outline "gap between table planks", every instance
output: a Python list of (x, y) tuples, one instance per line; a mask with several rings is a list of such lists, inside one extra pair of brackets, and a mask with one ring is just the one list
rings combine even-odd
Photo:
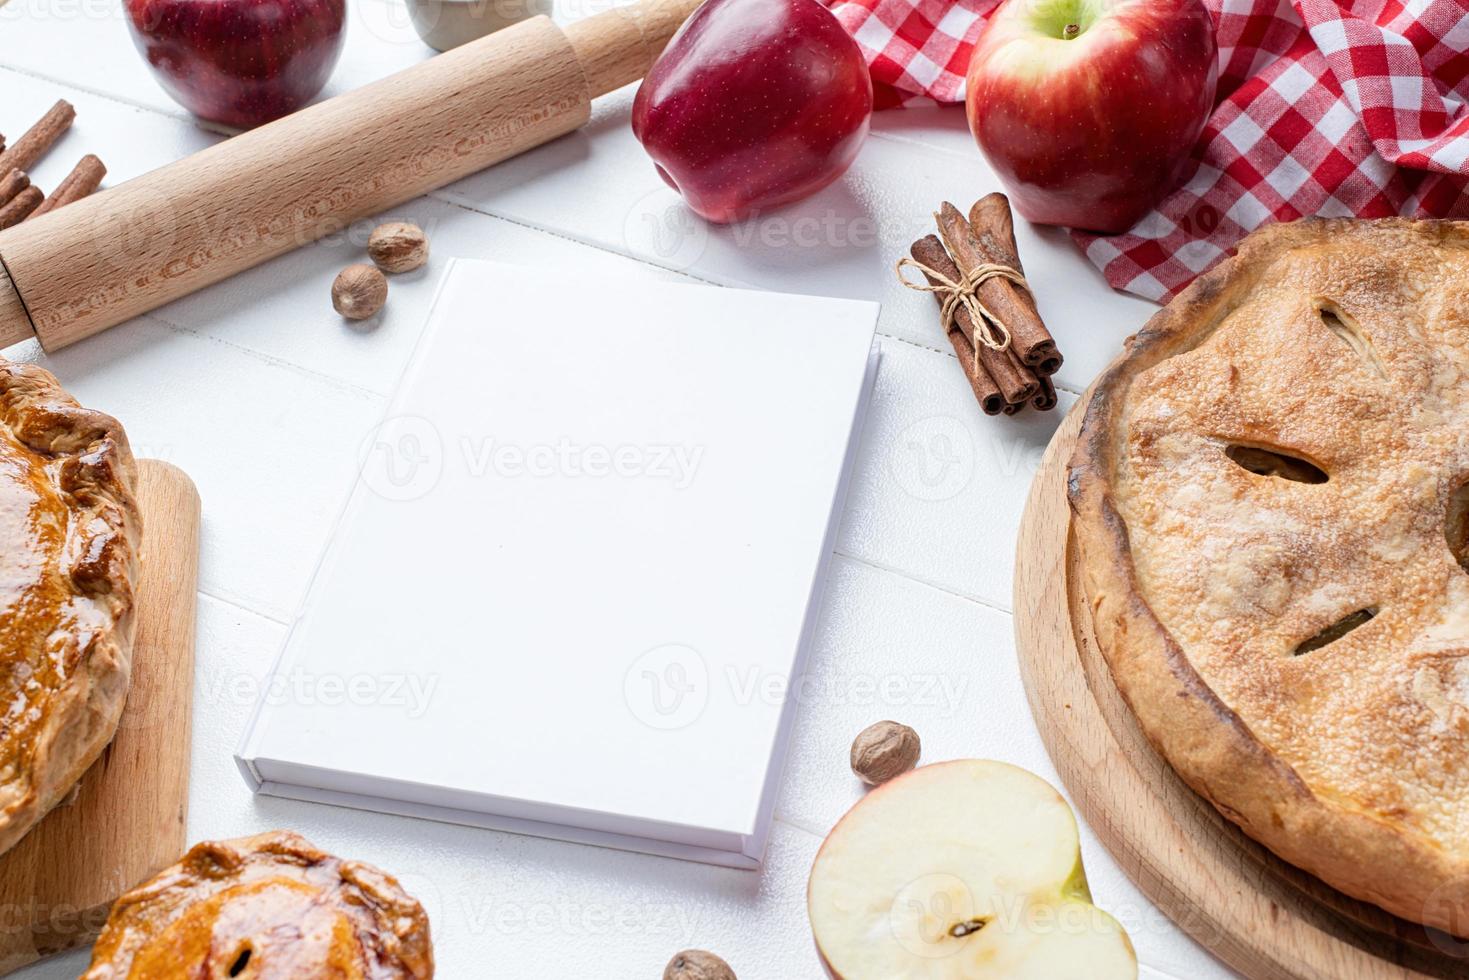
[(116, 738), (81, 780), (75, 802), (57, 808), (0, 860), (0, 974), (9, 973), (50, 955), (91, 943), (104, 923), (111, 904), (119, 894), (177, 860), (185, 848), (193, 677), (200, 503), (195, 487), (184, 471), (156, 460), (139, 462), (138, 498), (144, 526), (141, 572), (136, 589), (136, 637), (131, 688)]
[(1088, 400), (1083, 395), (1057, 431), (1033, 483), (1019, 531), (1014, 593), (1017, 653), (1031, 711), (1054, 764), (1088, 824), (1143, 893), (1197, 941), (1230, 966), (1255, 980), (1404, 980), (1408, 978), (1469, 976), (1469, 943), (1397, 918), (1338, 892), (1253, 842), (1184, 784), (1148, 742), (1116, 688), (1094, 640), (1078, 567), (1079, 555), (1066, 496), (1066, 470)]

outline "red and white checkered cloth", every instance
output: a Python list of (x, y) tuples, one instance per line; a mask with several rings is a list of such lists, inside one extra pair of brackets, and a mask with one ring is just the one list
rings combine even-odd
[[(1163, 302), (1228, 254), (1242, 236), (1264, 223), (1309, 215), (1358, 216), (1469, 217), (1469, 0), (1204, 0), (1217, 22), (1220, 65), (1219, 102), (1194, 151), (1201, 161), (1195, 175), (1127, 233), (1107, 237), (1076, 232), (1072, 236), (1113, 286)], [(998, 0), (831, 0), (830, 6), (864, 49), (884, 107), (926, 98), (942, 102), (963, 101), (965, 72), (974, 40)]]

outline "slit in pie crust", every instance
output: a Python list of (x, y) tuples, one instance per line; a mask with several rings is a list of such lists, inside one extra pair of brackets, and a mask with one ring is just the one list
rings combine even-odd
[(1096, 386), (1070, 471), (1070, 494), (1096, 636), (1116, 682), (1147, 736), (1187, 783), (1257, 841), (1336, 888), (1410, 920), (1469, 936), (1469, 520), (1469, 224), (1449, 222), (1307, 220), (1264, 228), (1150, 320)]

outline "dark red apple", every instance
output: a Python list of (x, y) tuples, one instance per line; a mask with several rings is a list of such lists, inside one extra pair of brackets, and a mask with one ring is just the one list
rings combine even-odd
[(698, 214), (714, 222), (731, 222), (809, 196), (837, 179), (850, 166), (868, 130), (873, 100), (870, 77), (859, 47), (830, 12), (816, 0), (706, 0), (675, 35), (638, 90), (632, 114), (633, 132), (657, 164), (658, 172)]
[(323, 88), (341, 53), (345, 34), (346, 0), (126, 0), (133, 39), (168, 94), (199, 117), (242, 129), (264, 123), (300, 108)]
[(1189, 175), (1194, 160), (1190, 153), (1213, 107), (1218, 79), (1214, 22), (1201, 0), (1007, 0), (986, 26), (977, 42), (967, 77), (967, 110), (971, 130), (1019, 212), (1030, 221), (1108, 232), (1125, 231)]

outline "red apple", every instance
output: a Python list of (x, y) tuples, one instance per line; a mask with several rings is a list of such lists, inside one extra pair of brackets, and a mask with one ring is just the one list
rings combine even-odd
[(300, 108), (323, 88), (341, 53), (345, 30), (346, 0), (126, 0), (133, 39), (167, 93), (193, 113), (205, 119), (241, 128), (259, 125)]
[(1212, 109), (1218, 80), (1214, 22), (1201, 0), (1008, 0), (994, 15), (978, 39), (967, 77), (967, 110), (971, 130), (1019, 212), (1030, 221), (1108, 232), (1126, 230), (1191, 173), (1193, 148)]
[(816, 0), (706, 0), (675, 35), (638, 90), (632, 114), (633, 132), (657, 164), (658, 172), (698, 214), (714, 222), (731, 222), (811, 195), (837, 179), (852, 162), (868, 130), (873, 100), (870, 77), (859, 47), (830, 12)]

